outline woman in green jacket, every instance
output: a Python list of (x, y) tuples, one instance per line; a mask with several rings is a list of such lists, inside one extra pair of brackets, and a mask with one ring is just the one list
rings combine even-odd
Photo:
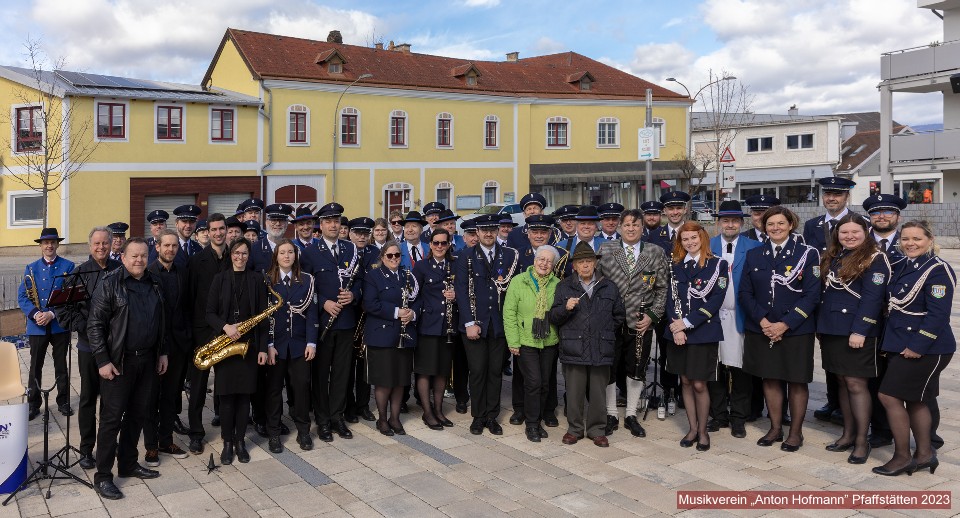
[(546, 402), (551, 371), (556, 369), (558, 336), (556, 327), (550, 324), (546, 314), (553, 302), (555, 290), (559, 280), (552, 272), (560, 255), (554, 246), (544, 245), (536, 249), (534, 263), (525, 273), (515, 276), (508, 287), (503, 310), (504, 330), (510, 353), (519, 357), (519, 363), (524, 379), (524, 414), (527, 440), (538, 442), (548, 436), (541, 424), (542, 412)]

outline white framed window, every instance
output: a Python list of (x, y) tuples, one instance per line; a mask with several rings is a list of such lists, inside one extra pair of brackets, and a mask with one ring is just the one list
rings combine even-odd
[(549, 149), (569, 149), (570, 127), (570, 122), (568, 118), (561, 116), (555, 116), (547, 119), (546, 124), (546, 147)]
[(495, 115), (487, 115), (484, 120), (484, 149), (498, 149), (499, 145), (499, 118)]
[(154, 107), (155, 126), (154, 137), (155, 143), (175, 143), (182, 144), (186, 142), (185, 128), (186, 114), (186, 105), (157, 102)]
[(491, 180), (485, 182), (483, 185), (483, 201), (484, 205), (493, 203), (497, 203), (500, 198), (500, 184), (496, 181)]
[(287, 112), (287, 119), (288, 123), (287, 134), (287, 145), (304, 147), (310, 145), (310, 115), (309, 108), (301, 104), (289, 105)]
[(10, 121), (14, 121), (11, 125), (11, 153), (16, 154), (34, 153), (42, 152), (44, 144), (43, 106), (36, 104), (16, 104), (11, 107)]
[(652, 117), (652, 125), (656, 133), (657, 139), (658, 139), (659, 147), (666, 147), (666, 125), (665, 120), (659, 117)]
[(772, 136), (762, 136), (758, 137), (751, 137), (746, 139), (746, 149), (747, 153), (769, 152), (773, 152), (773, 142), (774, 140)]
[(37, 227), (38, 228), (42, 226), (42, 194), (32, 190), (21, 190), (7, 192), (7, 202), (8, 212), (7, 219), (9, 228)]
[(94, 136), (96, 142), (129, 142), (129, 100), (110, 100), (98, 100), (94, 102), (96, 129)]
[(435, 185), (435, 200), (441, 203), (446, 207), (452, 209), (452, 203), (454, 199), (454, 188), (452, 183), (447, 181), (442, 181)]
[(328, 74), (341, 74), (343, 70), (342, 63), (332, 61), (328, 63)]
[(389, 147), (394, 148), (408, 148), (408, 116), (406, 112), (402, 110), (395, 110), (390, 113), (389, 136)]
[(786, 135), (786, 150), (798, 150), (813, 149), (815, 141), (813, 133), (808, 133), (806, 134), (800, 134)]
[(360, 111), (353, 107), (345, 107), (341, 110), (340, 117), (340, 126), (339, 124), (340, 137), (339, 142), (341, 147), (360, 147)]
[(436, 145), (438, 149), (449, 149), (453, 148), (453, 116), (449, 113), (443, 112), (438, 114), (436, 120), (437, 136)]
[(209, 120), (210, 130), (208, 135), (210, 144), (231, 144), (235, 145), (237, 142), (237, 123), (236, 118), (237, 110), (233, 107), (227, 106), (209, 105)]
[(597, 120), (597, 148), (620, 148), (620, 128), (619, 119), (612, 117), (604, 117)]

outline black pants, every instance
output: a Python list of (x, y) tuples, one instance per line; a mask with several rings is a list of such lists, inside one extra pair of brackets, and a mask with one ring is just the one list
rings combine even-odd
[(245, 436), (250, 415), (251, 394), (232, 394), (218, 396), (220, 400), (221, 438), (223, 441), (234, 442), (242, 440)]
[(144, 427), (144, 447), (149, 450), (169, 446), (173, 441), (173, 422), (182, 410), (182, 400), (183, 382), (188, 366), (188, 362), (192, 363), (193, 356), (184, 351), (174, 350), (168, 356), (168, 368), (165, 374), (160, 376), (157, 406), (148, 412), (148, 420)]
[(331, 421), (342, 419), (346, 404), (346, 396), (350, 376), (351, 360), (353, 353), (353, 329), (346, 330), (333, 330), (329, 332), (327, 338), (318, 346), (317, 357), (312, 361), (313, 405), (315, 420), (319, 426), (329, 425)]
[(122, 372), (112, 380), (101, 379), (100, 419), (96, 442), (97, 446), (96, 458), (97, 470), (94, 479), (95, 483), (112, 480), (112, 469), (116, 458), (119, 473), (124, 474), (132, 472), (137, 466), (137, 444), (149, 410), (156, 402), (159, 378), (156, 371), (157, 357), (155, 351), (136, 357), (128, 351), (124, 356), (122, 365), (116, 367)]
[(499, 414), (502, 383), (503, 355), (506, 345), (505, 338), (482, 337), (476, 340), (470, 340), (463, 336), (463, 340), (469, 369), (469, 383), (471, 399), (471, 413), (474, 418), (489, 419), (496, 419)]
[(461, 334), (454, 337), (452, 371), (452, 384), (456, 402), (460, 404), (466, 404), (470, 398), (469, 391), (469, 370), (466, 353), (464, 345), (465, 340)]
[(97, 401), (100, 395), (100, 378), (97, 364), (92, 352), (78, 349), (77, 353), (80, 378), (81, 383), (79, 403), (77, 411), (80, 439), (79, 450), (84, 454), (92, 454), (96, 443), (97, 429), (96, 415)]
[(288, 393), (293, 403), (291, 414), (299, 435), (308, 436), (310, 430), (309, 411), (310, 400), (311, 362), (306, 361), (302, 356), (294, 359), (283, 359), (277, 358), (275, 365), (267, 367), (267, 377), (266, 390), (257, 391), (266, 393), (265, 401), (266, 421), (267, 431), (271, 437), (278, 437), (280, 433), (281, 418), (283, 411), (283, 388), (287, 378), (291, 381), (286, 384)]
[(190, 386), (188, 410), (188, 419), (191, 439), (203, 439), (205, 435), (202, 419), (202, 414), (205, 403), (209, 378), (210, 369), (201, 370), (191, 363), (188, 367), (188, 378), (190, 381)]
[(551, 378), (556, 376), (556, 366), (558, 351), (558, 346), (549, 346), (541, 349), (530, 347), (520, 347), (520, 355), (513, 357), (519, 361), (515, 361), (514, 376), (518, 368), (523, 371), (524, 383), (524, 414), (526, 426), (538, 425), (547, 411), (547, 403)]
[[(512, 407), (514, 412), (520, 413), (521, 415), (525, 415), (525, 399), (526, 391), (524, 374), (520, 356), (513, 356), (513, 358), (511, 392)], [(525, 348), (521, 347), (521, 352)]]
[(827, 404), (834, 408), (839, 408), (839, 389), (837, 376), (833, 373), (829, 372), (825, 372), (826, 391), (827, 399)]
[[(268, 417), (266, 408), (267, 394), (267, 390), (258, 390), (251, 395), (252, 413), (253, 421), (258, 424), (262, 424), (266, 425)], [(268, 387), (269, 371), (272, 366), (266, 365), (258, 366), (257, 375), (257, 387)], [(281, 382), (281, 391), (283, 386)]]
[(680, 394), (680, 378), (675, 374), (668, 372), (665, 367), (666, 357), (665, 351), (667, 347), (673, 346), (673, 342), (658, 336), (658, 363), (660, 371), (659, 379), (662, 386), (664, 394), (668, 394), (671, 389), (676, 394)]
[(708, 381), (707, 386), (710, 397), (710, 416), (720, 422), (743, 424), (750, 415), (751, 411), (751, 396), (753, 388), (753, 376), (736, 367), (730, 367), (720, 364), (718, 368), (718, 379), (714, 381)]
[(371, 395), (371, 385), (366, 382), (366, 359), (359, 357), (354, 346), (354, 351), (352, 355), (346, 405), (345, 413), (351, 415), (358, 415), (364, 407), (368, 409)]
[(51, 333), (43, 335), (28, 335), (31, 358), (29, 374), (29, 383), (30, 391), (28, 397), (30, 408), (40, 408), (42, 400), (38, 384), (38, 380), (42, 382), (42, 371), (48, 346), (52, 345), (52, 356), (54, 364), (57, 391), (56, 400), (56, 405), (68, 404), (70, 400), (69, 385), (69, 373), (67, 369), (67, 356), (69, 348), (70, 334), (66, 332), (58, 333)]

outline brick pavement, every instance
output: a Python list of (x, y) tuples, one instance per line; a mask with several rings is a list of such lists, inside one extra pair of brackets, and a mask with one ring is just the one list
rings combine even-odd
[[(522, 427), (505, 424), (509, 411), (509, 378), (503, 386), (503, 436), (469, 434), (470, 417), (446, 409), (456, 426), (438, 433), (423, 426), (416, 404), (403, 419), (408, 436), (383, 437), (367, 422), (352, 426), (355, 438), (326, 444), (316, 439), (314, 451), (300, 452), (292, 436), (285, 437), (285, 450), (280, 456), (268, 453), (265, 440), (248, 433), (252, 462), (223, 467), (208, 475), (205, 456), (179, 460), (162, 458), (161, 477), (154, 480), (116, 479), (127, 498), (106, 502), (78, 484), (57, 481), (48, 501), (34, 485), (0, 511), (0, 518), (46, 516), (95, 517), (177, 516), (200, 517), (315, 516), (477, 517), (644, 516), (852, 516), (855, 511), (677, 511), (676, 490), (783, 490), (787, 489), (862, 490), (926, 489), (960, 491), (960, 362), (954, 361), (941, 376), (941, 435), (947, 443), (938, 453), (941, 465), (934, 476), (926, 473), (890, 478), (874, 476), (869, 469), (889, 459), (893, 447), (877, 448), (865, 466), (848, 465), (844, 454), (828, 453), (822, 448), (838, 436), (839, 427), (814, 420), (811, 413), (825, 400), (819, 353), (805, 429), (805, 445), (797, 454), (754, 445), (766, 430), (766, 420), (747, 424), (747, 439), (733, 439), (726, 430), (711, 435), (712, 447), (707, 453), (679, 447), (677, 443), (687, 426), (683, 412), (659, 422), (652, 413), (644, 423), (648, 437), (639, 440), (620, 430), (610, 437), (610, 448), (602, 449), (585, 440), (571, 447), (559, 443), (564, 427), (548, 429), (550, 438), (536, 445), (525, 440)], [(953, 516), (960, 507), (955, 504), (952, 511), (866, 511), (871, 516)], [(30, 456), (33, 461), (42, 453), (42, 424), (39, 418), (30, 423)], [(51, 445), (54, 451), (64, 444), (65, 418), (53, 411)], [(208, 452), (219, 454), (221, 443), (214, 428), (208, 427)], [(953, 330), (960, 336), (960, 299), (954, 299)], [(941, 255), (960, 266), (960, 250), (947, 250)], [(78, 398), (79, 378), (72, 379), (74, 407)], [(46, 368), (44, 386), (52, 384), (52, 368)], [(71, 419), (71, 438), (78, 438), (76, 419)], [(28, 358), (27, 350), (20, 351), (23, 372)], [(75, 472), (92, 479), (92, 473), (75, 468)], [(208, 401), (207, 420), (213, 415)]]

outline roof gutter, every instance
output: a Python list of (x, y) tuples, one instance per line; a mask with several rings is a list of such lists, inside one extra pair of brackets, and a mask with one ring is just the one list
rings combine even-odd
[(265, 81), (261, 80), (261, 88), (269, 94), (269, 101), (266, 105), (269, 109), (269, 114), (261, 105), (260, 113), (267, 121), (267, 161), (260, 167), (258, 172), (260, 188), (260, 194), (261, 199), (266, 198), (265, 193), (265, 169), (272, 165), (272, 149), (273, 143), (272, 132), (272, 103), (273, 97), (271, 89), (265, 85)]

